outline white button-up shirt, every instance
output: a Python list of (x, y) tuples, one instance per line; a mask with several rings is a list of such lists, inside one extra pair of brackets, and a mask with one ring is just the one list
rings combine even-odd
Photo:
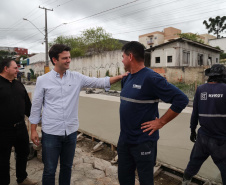
[[(31, 114), (28, 120), (33, 124), (37, 124), (42, 120), (42, 129), (45, 133), (55, 135), (65, 135), (65, 131), (67, 135), (68, 135), (78, 130), (79, 125), (78, 116), (78, 110), (79, 96), (80, 90), (84, 87), (91, 87), (110, 89), (110, 77), (100, 78), (93, 78), (85, 76), (77, 72), (67, 70), (61, 79), (59, 74), (53, 70), (42, 76), (38, 77), (32, 103)], [(41, 109), (42, 111), (42, 118), (41, 117)]]

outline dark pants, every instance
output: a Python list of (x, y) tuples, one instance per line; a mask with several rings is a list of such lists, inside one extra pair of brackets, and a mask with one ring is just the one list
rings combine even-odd
[(135, 170), (137, 169), (138, 174), (140, 183), (140, 185), (154, 185), (153, 174), (153, 169), (156, 161), (157, 149), (157, 141), (149, 141), (147, 142), (135, 145), (130, 144), (118, 143), (117, 149), (118, 155), (118, 176), (120, 185), (134, 185), (135, 183)]
[(72, 167), (75, 150), (77, 137), (77, 132), (75, 132), (69, 135), (61, 136), (47, 134), (43, 132), (42, 133), (42, 157), (44, 165), (43, 177), (42, 181), (43, 185), (55, 185), (55, 175), (59, 157), (60, 159), (60, 168), (59, 181), (59, 185), (70, 185), (71, 175), (71, 169)]
[(190, 179), (195, 175), (197, 174), (205, 160), (210, 156), (219, 169), (220, 170), (223, 183), (223, 185), (226, 185), (226, 141), (224, 140), (220, 140), (205, 136), (205, 135), (198, 134), (198, 136), (192, 151), (189, 162), (184, 175), (186, 179)]
[(9, 128), (0, 128), (0, 184), (3, 185), (8, 185), (10, 182), (10, 158), (12, 146), (14, 146), (16, 155), (16, 172), (17, 182), (20, 183), (24, 181), (25, 178), (26, 180), (27, 175), (26, 168), (27, 162), (27, 158), (29, 154), (29, 138), (27, 130), (25, 123), (24, 123), (15, 127)]

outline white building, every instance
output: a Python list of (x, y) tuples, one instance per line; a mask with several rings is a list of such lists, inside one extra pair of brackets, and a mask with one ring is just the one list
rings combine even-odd
[(213, 39), (209, 40), (209, 44), (214, 47), (219, 46), (221, 50), (223, 50), (225, 54), (226, 52), (226, 37), (222, 37), (224, 38)]
[(40, 53), (38, 54), (37, 54), (31, 57), (29, 57), (29, 64), (32, 64), (40, 62), (45, 62), (45, 53)]
[(161, 44), (146, 50), (148, 52), (150, 52), (151, 57), (150, 64), (151, 65), (147, 67), (191, 67), (202, 66), (211, 65), (217, 63), (219, 63), (220, 53), (222, 51), (211, 46), (183, 38), (180, 38), (163, 44)]

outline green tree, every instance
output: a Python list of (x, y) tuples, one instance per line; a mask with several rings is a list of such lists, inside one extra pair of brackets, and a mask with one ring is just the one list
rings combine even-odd
[(85, 30), (82, 32), (81, 36), (75, 36), (77, 37), (69, 36), (71, 37), (60, 36), (56, 38), (53, 42), (49, 44), (51, 48), (52, 44), (63, 44), (67, 45), (71, 47), (71, 57), (77, 57), (81, 56), (90, 55), (103, 52), (104, 51), (110, 51), (114, 50), (121, 49), (122, 45), (118, 40), (112, 38), (111, 34), (106, 32), (103, 28), (99, 27), (95, 28), (93, 28)]
[(216, 48), (221, 50), (221, 51), (220, 55), (220, 59), (226, 59), (226, 53), (222, 52), (224, 51), (222, 50), (221, 49), (219, 46), (214, 47)]
[(102, 27), (96, 27), (98, 28), (94, 28), (88, 29), (83, 31), (82, 34), (81, 39), (82, 37), (83, 42), (86, 46), (86, 52), (93, 53), (100, 53), (104, 51), (110, 51), (114, 50), (121, 49), (122, 45), (118, 40), (114, 39), (113, 39), (111, 34), (106, 32)]
[(204, 42), (200, 37), (198, 34), (190, 33), (180, 33), (182, 34), (178, 34), (180, 38), (184, 38), (194, 41), (202, 43), (204, 43)]
[(204, 19), (203, 23), (206, 27), (207, 30), (208, 28), (208, 33), (212, 33), (218, 36), (216, 37), (219, 38), (220, 38), (220, 33), (224, 31), (226, 29), (226, 25), (225, 20), (226, 22), (226, 16), (220, 17), (221, 16), (217, 16), (214, 18), (210, 17), (209, 19), (209, 23), (205, 20)]

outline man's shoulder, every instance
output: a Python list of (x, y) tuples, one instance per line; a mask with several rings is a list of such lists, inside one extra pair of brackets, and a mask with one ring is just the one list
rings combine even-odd
[(166, 79), (158, 73), (153, 70), (149, 68), (146, 68), (143, 74), (144, 75), (143, 77), (147, 80), (148, 80), (149, 83), (157, 83), (162, 81), (166, 81)]
[(70, 78), (82, 78), (84, 75), (76, 71), (69, 71), (68, 69), (67, 74)]
[(44, 80), (48, 78), (50, 78), (51, 74), (51, 71), (47, 73), (42, 75), (37, 78), (39, 80)]
[(21, 86), (21, 87), (25, 88), (24, 84), (21, 82), (15, 79), (15, 84), (17, 84), (17, 86)]
[(154, 70), (149, 68), (145, 67), (144, 74), (146, 74), (148, 77), (153, 78), (163, 78), (161, 75)]

